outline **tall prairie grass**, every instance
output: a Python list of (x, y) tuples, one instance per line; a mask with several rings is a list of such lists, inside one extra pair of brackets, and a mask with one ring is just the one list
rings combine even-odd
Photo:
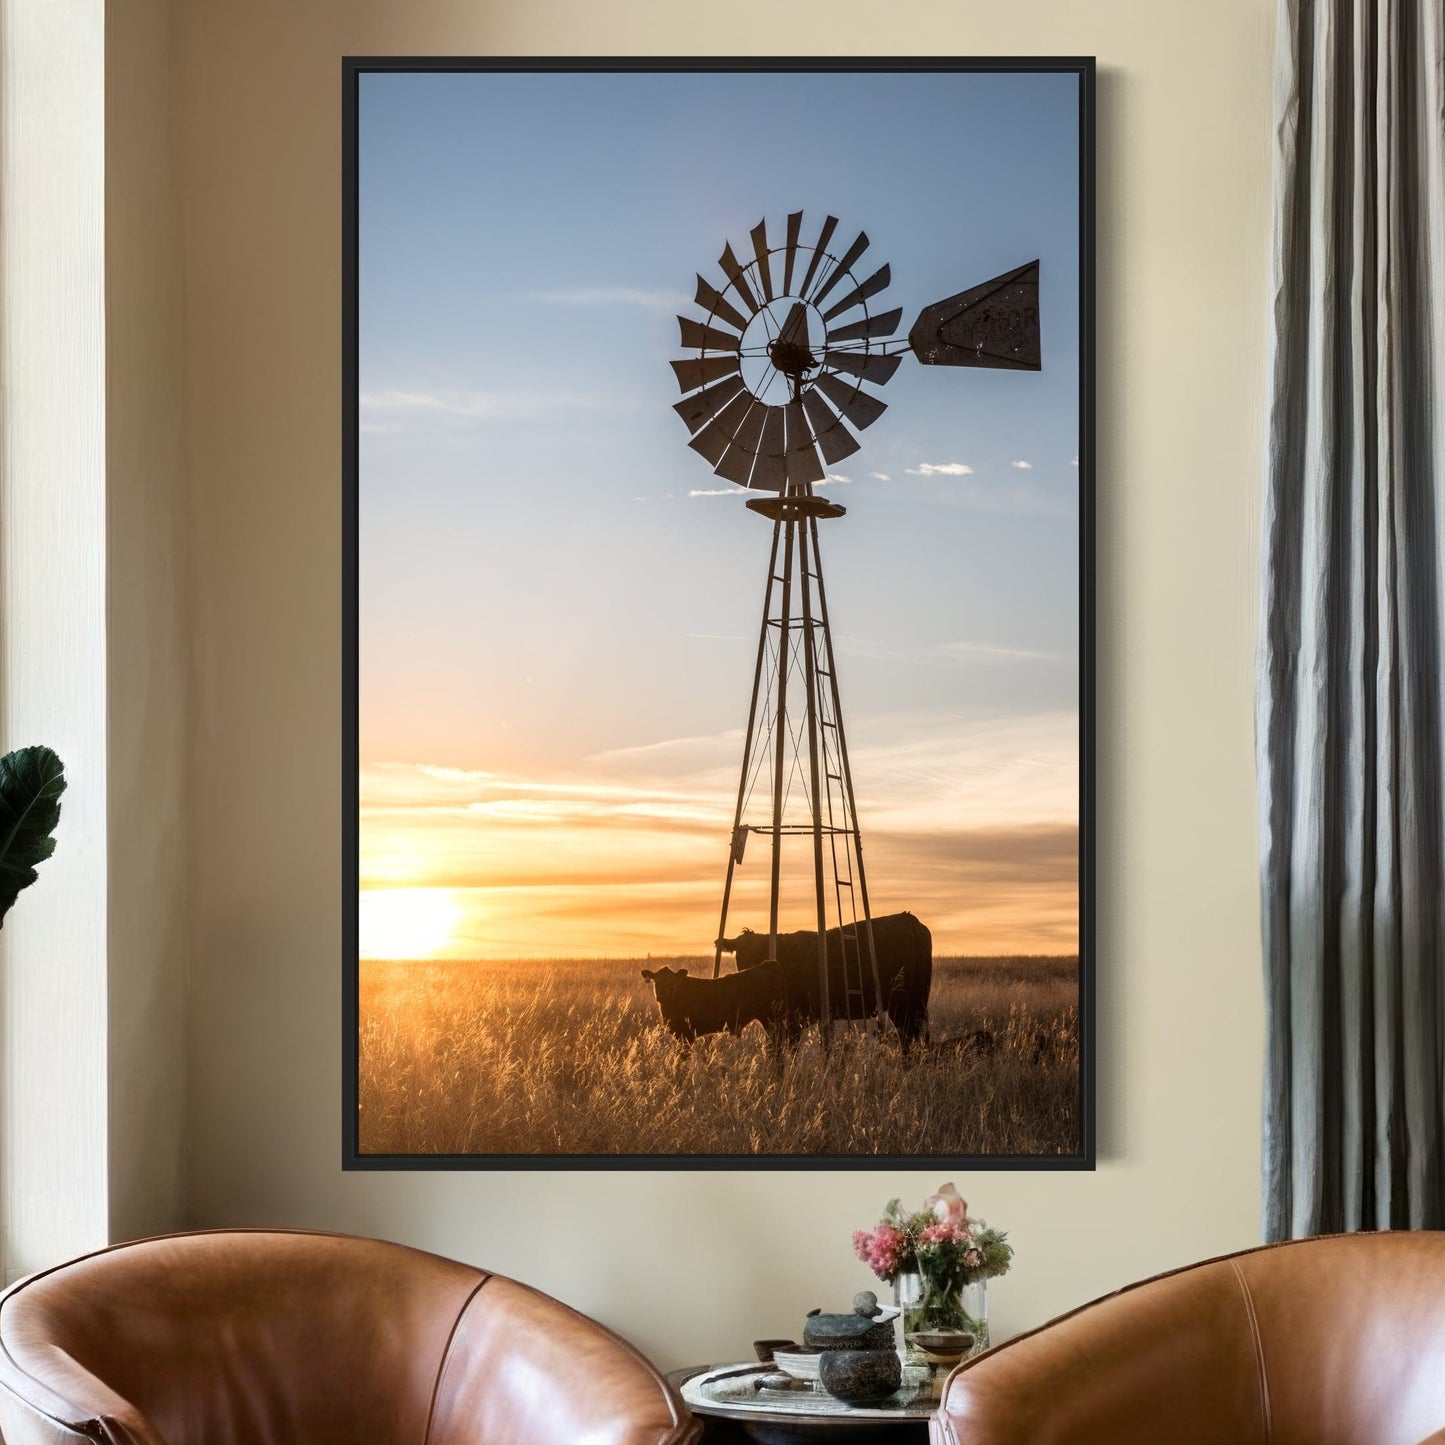
[(738, 1036), (712, 1035), (685, 1049), (662, 1026), (640, 967), (668, 964), (708, 974), (711, 959), (465, 961), (363, 961), (360, 974), (359, 1107), (362, 1152), (398, 1154), (1037, 1154), (1077, 1151), (1080, 1095), (1077, 958), (936, 958), (930, 1012), (931, 1042), (903, 1055), (893, 1034), (835, 1025), (829, 1048), (813, 1026), (794, 1051), (773, 1052), (758, 1025)]

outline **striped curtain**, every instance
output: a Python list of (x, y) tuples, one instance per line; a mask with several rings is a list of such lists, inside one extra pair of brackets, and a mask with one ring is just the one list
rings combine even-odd
[(1445, 964), (1442, 960), (1445, 870), (1442, 726), (1445, 722), (1445, 44), (1442, 0), (1280, 0), (1276, 85), (1271, 408), (1263, 547), (1263, 604), (1257, 715), (1268, 1046), (1264, 1131), (1264, 1229), (1269, 1239), (1354, 1229), (1444, 1227)]

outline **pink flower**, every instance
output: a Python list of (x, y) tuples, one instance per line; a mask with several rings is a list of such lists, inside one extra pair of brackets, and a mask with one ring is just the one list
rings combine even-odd
[(939, 1220), (926, 1226), (919, 1232), (919, 1245), (926, 1245), (952, 1243), (968, 1243), (969, 1236), (965, 1226), (954, 1220)]
[(945, 1184), (934, 1194), (925, 1201), (925, 1209), (940, 1221), (954, 1221), (965, 1224), (967, 1218), (967, 1203), (959, 1194), (954, 1184), (950, 1182)]
[(964, 1256), (964, 1263), (967, 1268), (978, 1268), (982, 1263), (982, 1254), (976, 1249), (969, 1249)]
[(881, 1279), (890, 1280), (898, 1271), (907, 1242), (905, 1235), (895, 1227), (885, 1221), (880, 1223), (873, 1231), (855, 1231), (853, 1237), (855, 1253)]

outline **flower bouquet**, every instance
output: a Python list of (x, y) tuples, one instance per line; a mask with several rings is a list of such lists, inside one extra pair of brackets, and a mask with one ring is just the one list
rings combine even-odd
[(903, 1321), (904, 1335), (941, 1330), (963, 1330), (974, 1336), (974, 1352), (988, 1346), (988, 1332), (985, 1281), (1008, 1272), (1014, 1252), (1004, 1233), (968, 1216), (966, 1202), (950, 1182), (927, 1199), (920, 1210), (907, 1212), (895, 1198), (874, 1229), (854, 1231), (854, 1252), (881, 1280), (892, 1284)]

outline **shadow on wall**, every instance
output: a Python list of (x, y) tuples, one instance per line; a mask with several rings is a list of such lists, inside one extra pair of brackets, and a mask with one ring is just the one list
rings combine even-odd
[[(1126, 1157), (1125, 1082), (1121, 1062), (1127, 1025), (1125, 996), (1115, 963), (1124, 950), (1118, 922), (1126, 916), (1122, 868), (1113, 848), (1109, 820), (1123, 815), (1119, 792), (1126, 765), (1123, 731), (1119, 724), (1124, 683), (1116, 671), (1105, 665), (1111, 649), (1100, 644), (1120, 631), (1124, 602), (1117, 588), (1118, 571), (1107, 560), (1121, 525), (1106, 478), (1116, 475), (1118, 439), (1125, 435), (1125, 399), (1112, 348), (1098, 344), (1093, 369), (1096, 398), (1095, 478), (1096, 550), (1103, 556), (1095, 565), (1096, 704), (1096, 813), (1095, 866), (1096, 1133), (1098, 1162), (1115, 1161)], [(1122, 223), (1122, 178), (1116, 158), (1124, 154), (1126, 76), (1120, 68), (1100, 67), (1096, 73), (1096, 332), (1102, 337), (1122, 335), (1124, 328), (1120, 310), (1126, 290), (1127, 246)]]

